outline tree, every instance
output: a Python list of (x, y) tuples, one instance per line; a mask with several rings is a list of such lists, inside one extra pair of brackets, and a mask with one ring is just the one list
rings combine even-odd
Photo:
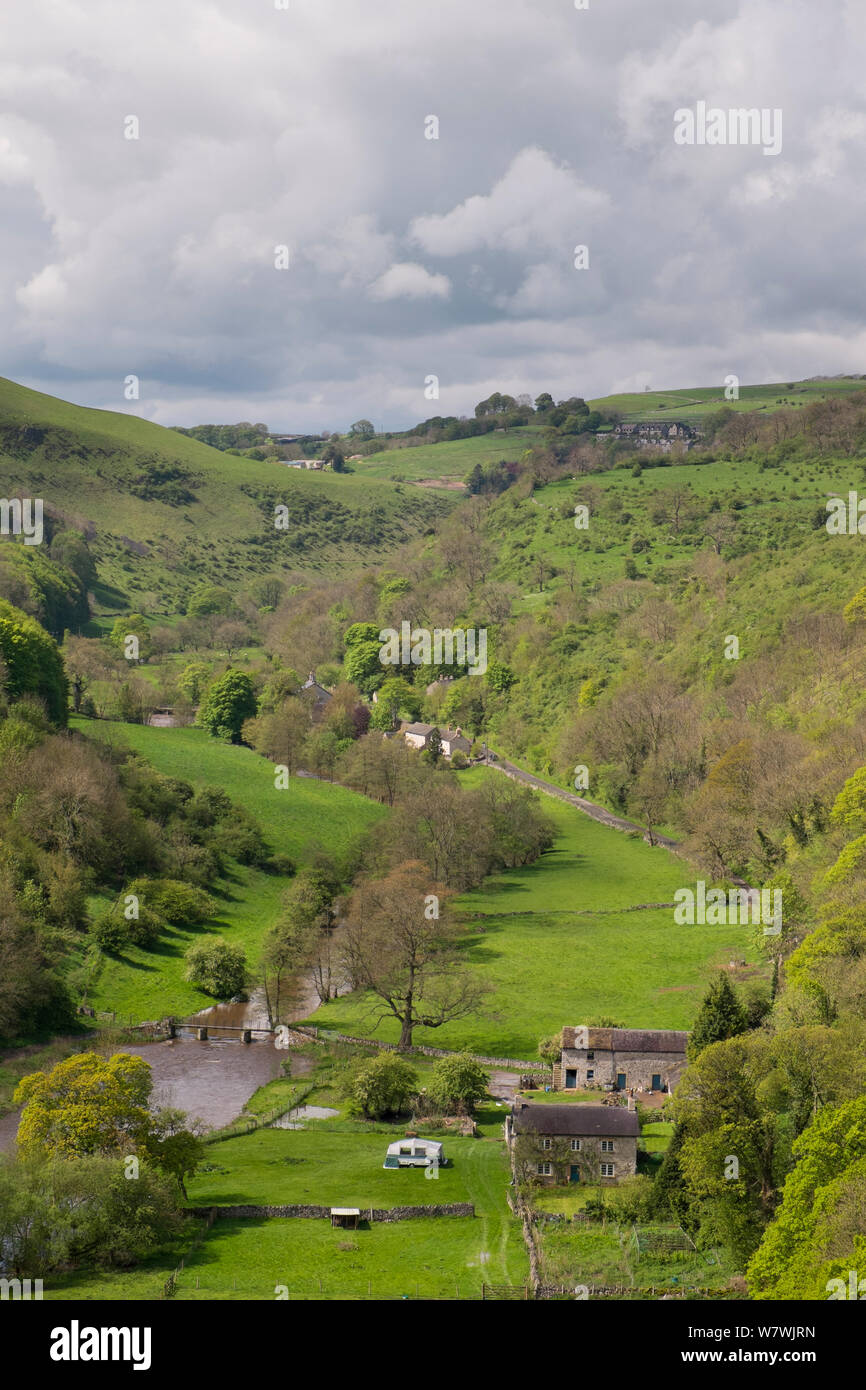
[(438, 765), (442, 758), (443, 754), (443, 748), (441, 735), (437, 727), (434, 727), (431, 733), (428, 748), (431, 763), (434, 767)]
[(688, 1048), (690, 1057), (696, 1059), (707, 1046), (745, 1032), (747, 1028), (746, 1015), (726, 974), (720, 971), (715, 980), (711, 983), (703, 1000), (690, 1035)]
[(246, 983), (246, 961), (242, 947), (232, 945), (219, 937), (209, 937), (191, 944), (185, 955), (186, 966), (185, 979), (218, 998), (225, 999), (243, 991)]
[(160, 1168), (174, 1178), (184, 1199), (188, 1198), (184, 1180), (194, 1174), (205, 1153), (205, 1146), (197, 1133), (188, 1127), (186, 1112), (173, 1108), (163, 1108), (152, 1118), (150, 1131), (144, 1143), (144, 1152)]
[[(150, 627), (144, 617), (137, 613), (130, 613), (115, 620), (108, 638), (108, 642), (118, 655), (131, 662), (145, 661), (151, 653)], [(137, 656), (131, 656), (129, 638), (135, 638), (137, 645)]]
[(241, 728), (244, 722), (255, 715), (257, 706), (253, 685), (249, 676), (230, 667), (223, 675), (211, 685), (198, 711), (196, 722), (210, 732), (212, 736), (236, 743), (240, 741)]
[(371, 721), (372, 727), (382, 730), (395, 730), (402, 716), (411, 722), (420, 718), (422, 703), (422, 697), (417, 688), (412, 685), (402, 676), (392, 676), (383, 682), (377, 691), (377, 698)]
[(330, 440), (323, 450), (321, 456), (323, 462), (329, 464), (334, 472), (345, 472), (345, 454), (339, 444)]
[(445, 1114), (472, 1114), (476, 1106), (487, 1094), (489, 1083), (489, 1076), (482, 1066), (467, 1052), (443, 1058), (436, 1062), (427, 1089), (428, 1099)]
[(31, 693), (44, 701), (50, 719), (55, 724), (66, 725), (68, 685), (57, 643), (34, 619), (0, 598), (0, 695), (4, 692), (12, 700)]
[(307, 702), (295, 697), (288, 697), (273, 713), (265, 713), (244, 728), (244, 735), (256, 750), (287, 769), (288, 777), (292, 776), (300, 765), (302, 756), (311, 728), (311, 709)]
[(399, 1048), (410, 1047), (415, 1027), (436, 1028), (477, 1011), (486, 990), (476, 976), (469, 974), (458, 953), (458, 934), (444, 911), (449, 890), (432, 883), (428, 869), (419, 862), (402, 863), (382, 879), (362, 881), (350, 900), (344, 939), (344, 958), (347, 974), (356, 989), (368, 990), (376, 999), (377, 1023), (389, 1016), (401, 1023)]
[(356, 1065), (351, 1074), (349, 1084), (349, 1095), (365, 1118), (378, 1119), (388, 1115), (396, 1115), (405, 1110), (418, 1088), (418, 1075), (407, 1062), (390, 1051), (382, 1051), (375, 1056)]
[(375, 428), (372, 422), (366, 419), (362, 419), (352, 424), (349, 431), (350, 435), (366, 439), (373, 437), (375, 433)]
[(233, 600), (230, 591), (223, 587), (211, 584), (204, 584), (195, 589), (190, 597), (187, 607), (187, 612), (190, 617), (202, 617), (216, 615), (227, 615), (233, 607)]
[(203, 662), (188, 663), (177, 679), (177, 685), (179, 690), (193, 706), (198, 704), (206, 687), (212, 676), (211, 668)]
[(59, 1063), (49, 1072), (37, 1072), (21, 1079), (13, 1099), (24, 1107), (18, 1131), (18, 1148), (22, 1156), (48, 1155), (59, 1158), (133, 1151), (143, 1143), (150, 1129), (150, 1117), (147, 1109), (152, 1087), (151, 1067), (143, 1058), (118, 1052), (106, 1061), (93, 1053), (80, 1053)]
[(214, 642), (217, 648), (224, 651), (230, 663), (234, 654), (248, 643), (250, 639), (250, 633), (247, 627), (242, 623), (233, 620), (224, 622), (218, 625), (214, 633)]

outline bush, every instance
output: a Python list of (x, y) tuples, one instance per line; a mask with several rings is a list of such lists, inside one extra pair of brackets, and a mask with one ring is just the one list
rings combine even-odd
[(124, 910), (125, 904), (123, 898), (91, 925), (90, 934), (103, 951), (118, 952), (125, 944), (133, 944), (146, 949), (156, 944), (165, 926), (165, 920), (158, 914), (140, 902), (137, 916), (127, 917)]
[(459, 1054), (455, 1056), (443, 1058), (436, 1062), (427, 1091), (429, 1101), (443, 1112), (450, 1114), (472, 1114), (477, 1103), (486, 1096), (489, 1082), (488, 1072), (468, 1054)]
[(371, 1058), (356, 1065), (350, 1073), (347, 1090), (353, 1111), (367, 1118), (377, 1119), (387, 1115), (395, 1115), (407, 1109), (411, 1099), (417, 1091), (418, 1076), (408, 1062), (391, 1052), (384, 1051)]
[(290, 856), (280, 853), (276, 853), (271, 856), (263, 866), (267, 872), (278, 875), (287, 876), (294, 876), (297, 871), (297, 866)]
[(212, 916), (216, 908), (215, 900), (200, 888), (174, 879), (138, 878), (131, 883), (126, 891), (137, 896), (142, 904), (174, 925), (182, 927), (199, 924)]
[(220, 998), (228, 998), (243, 991), (246, 983), (246, 962), (243, 950), (239, 947), (231, 945), (220, 937), (210, 937), (193, 944), (187, 951), (185, 957), (187, 966), (185, 976), (188, 981), (197, 985), (206, 992)]

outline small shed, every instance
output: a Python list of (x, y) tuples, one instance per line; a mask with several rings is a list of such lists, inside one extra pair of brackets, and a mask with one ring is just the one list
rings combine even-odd
[(348, 1229), (357, 1229), (360, 1221), (360, 1210), (356, 1208), (330, 1208), (330, 1218), (332, 1227), (336, 1227)]
[(410, 1166), (417, 1167), (426, 1167), (433, 1164), (441, 1167), (445, 1161), (442, 1142), (413, 1137), (407, 1137), (388, 1146), (386, 1157), (383, 1167), (390, 1169)]

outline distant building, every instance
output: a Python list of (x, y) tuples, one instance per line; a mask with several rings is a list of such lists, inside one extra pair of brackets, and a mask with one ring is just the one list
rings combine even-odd
[(545, 1185), (586, 1182), (612, 1183), (636, 1173), (637, 1145), (640, 1129), (636, 1113), (620, 1106), (573, 1103), (552, 1104), (517, 1101), (505, 1124), (506, 1142), (523, 1174)]
[(313, 717), (316, 718), (322, 714), (333, 697), (330, 692), (316, 682), (315, 673), (312, 670), (298, 693), (300, 697), (311, 702), (313, 707)]
[[(401, 725), (400, 731), (406, 741), (411, 747), (421, 750), (429, 748), (432, 735), (436, 726), (430, 724), (415, 722)], [(455, 730), (439, 728), (443, 757), (450, 759), (457, 750), (467, 755), (471, 749), (471, 741), (465, 737), (459, 729)]]
[(667, 421), (620, 422), (607, 432), (608, 437), (625, 440), (644, 448), (653, 448), (668, 452), (677, 443), (683, 444), (687, 450), (702, 432), (696, 426), (685, 422), (665, 420)]
[(560, 1063), (553, 1067), (554, 1089), (574, 1089), (589, 1086), (612, 1085), (620, 1090), (673, 1091), (686, 1067), (687, 1032), (582, 1026), (562, 1028), (563, 1046)]

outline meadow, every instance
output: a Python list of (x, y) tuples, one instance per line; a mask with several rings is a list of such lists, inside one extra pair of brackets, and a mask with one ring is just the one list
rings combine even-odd
[(525, 451), (542, 442), (544, 433), (540, 426), (530, 425), (461, 440), (443, 441), (437, 444), (420, 444), (386, 450), (353, 461), (351, 466), (360, 478), (404, 480), (408, 482), (427, 480), (463, 481), (476, 464), (483, 466), (502, 460), (510, 461), (520, 458)]
[[(675, 890), (691, 882), (686, 864), (665, 850), (598, 824), (565, 803), (542, 797), (544, 807), (558, 829), (554, 846), (533, 865), (500, 873), (457, 900), (454, 908), (467, 923), (463, 943), (468, 967), (492, 982), (493, 990), (480, 1014), (432, 1029), (417, 1028), (414, 1041), (447, 1048), (468, 1048), (480, 1054), (532, 1060), (540, 1040), (563, 1027), (606, 1014), (628, 1027), (689, 1028), (694, 1018), (712, 972), (734, 957), (753, 962), (759, 957), (748, 927), (692, 927), (675, 925), (671, 908), (642, 908), (639, 903), (672, 903)], [(397, 1040), (397, 1025), (388, 1020), (374, 1028), (371, 1000), (349, 994), (318, 1009), (312, 1021), (348, 1034)], [(476, 770), (466, 775), (470, 781), (498, 774)]]
[[(387, 814), (386, 809), (343, 787), (306, 778), (292, 778), (287, 790), (275, 790), (273, 764), (249, 749), (226, 744), (195, 728), (157, 728), (111, 722), (74, 719), (71, 724), (85, 734), (134, 748), (163, 775), (186, 780), (196, 787), (217, 786), (257, 818), (273, 851), (288, 855), (300, 865), (319, 847), (339, 859), (354, 839)], [(154, 951), (128, 946), (120, 956), (104, 956), (101, 970), (92, 987), (89, 1002), (99, 1010), (115, 1010), (120, 1018), (139, 1021), (172, 1014), (183, 1015), (215, 1002), (183, 979), (185, 950), (201, 932), (221, 935), (244, 948), (249, 964), (254, 965), (263, 938), (279, 914), (281, 899), (291, 879), (238, 864), (230, 876), (210, 889), (220, 905), (216, 918), (193, 930), (167, 929)]]

